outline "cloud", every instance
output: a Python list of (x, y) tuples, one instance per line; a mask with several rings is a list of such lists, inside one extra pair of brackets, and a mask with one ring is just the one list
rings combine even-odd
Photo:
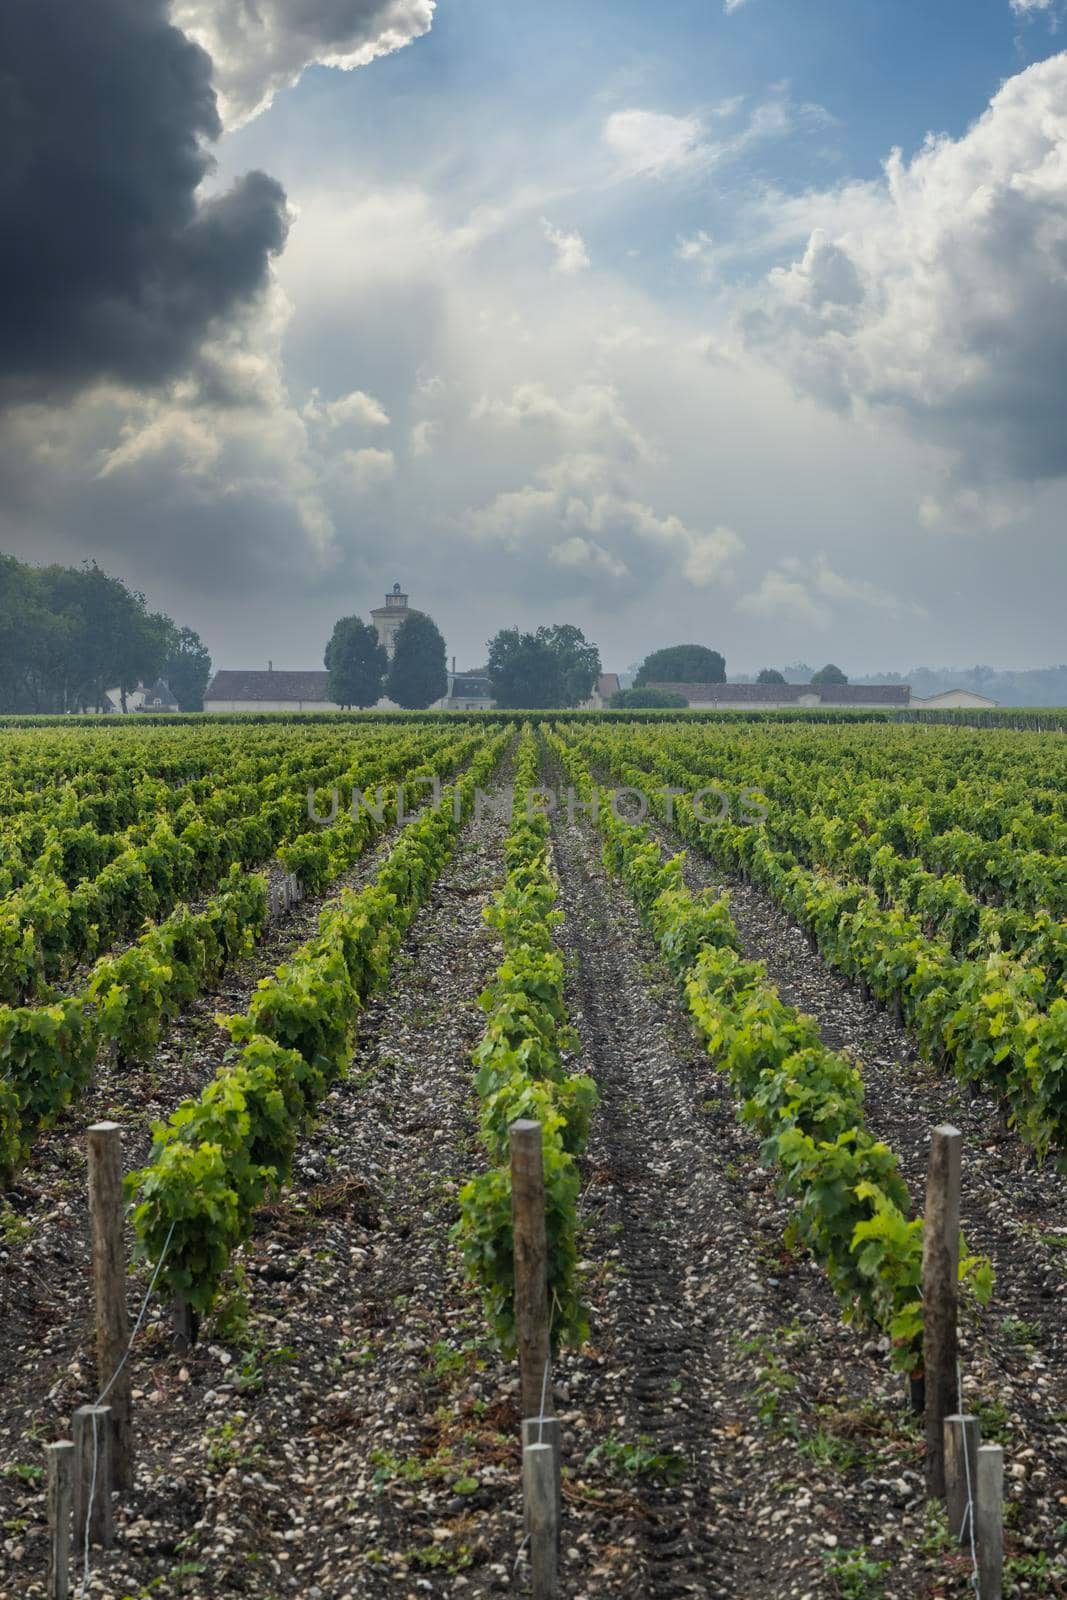
[(430, 419), (424, 419), (415, 423), (411, 431), (410, 450), (412, 457), (417, 458), (428, 456), (433, 451), (436, 438), (440, 431), (441, 423)]
[(695, 113), (680, 115), (631, 108), (611, 113), (603, 127), (603, 139), (614, 157), (616, 179), (654, 178), (661, 179), (701, 173), (713, 166), (742, 157), (754, 144), (783, 138), (797, 130), (824, 129), (836, 120), (816, 102), (796, 103), (789, 98), (786, 84), (775, 85), (766, 99), (754, 105), (740, 125), (730, 131), (726, 126), (746, 104), (742, 96), (731, 97), (710, 108), (709, 114), (720, 127), (715, 138), (710, 138), (703, 118)]
[(691, 169), (706, 162), (713, 152), (704, 139), (704, 126), (700, 118), (694, 114), (679, 116), (636, 109), (613, 112), (604, 125), (604, 139), (615, 157), (619, 175), (627, 177), (660, 177)]
[(584, 570), (593, 576), (604, 575), (613, 579), (623, 578), (629, 574), (626, 564), (612, 555), (597, 542), (575, 535), (551, 547), (548, 558), (558, 566), (573, 571)]
[(921, 605), (904, 601), (868, 580), (847, 578), (835, 571), (825, 556), (820, 554), (812, 562), (796, 557), (787, 557), (764, 575), (757, 589), (742, 596), (738, 602), (739, 610), (764, 618), (780, 618), (824, 632), (843, 610), (863, 609), (883, 613), (896, 621), (907, 615), (923, 619), (928, 615)]
[(737, 11), (749, 1), (747, 0), (724, 0), (724, 12), (728, 15), (732, 14)]
[(692, 236), (677, 235), (675, 255), (681, 261), (693, 267), (703, 281), (708, 282), (715, 276), (716, 249), (714, 241), (704, 229), (700, 229)]
[(925, 441), (952, 451), (963, 479), (1033, 481), (1067, 474), (1067, 433), (1062, 426), (1067, 390), (1067, 57), (1061, 53), (1006, 81), (980, 119), (959, 139), (931, 136), (910, 163), (896, 150), (886, 163), (884, 181), (804, 197), (799, 211), (818, 221), (799, 260), (771, 272), (758, 308), (743, 321), (747, 340), (787, 371), (797, 387), (834, 406), (890, 408)]
[(471, 410), (472, 420), (555, 439), (572, 451), (608, 451), (617, 459), (633, 461), (654, 458), (654, 449), (628, 418), (617, 387), (602, 381), (591, 381), (578, 385), (562, 399), (543, 382), (528, 382), (514, 386), (508, 399), (481, 397)]
[(469, 534), (484, 546), (501, 546), (530, 571), (546, 560), (597, 586), (606, 580), (646, 587), (663, 578), (665, 566), (694, 587), (705, 588), (728, 580), (744, 545), (733, 529), (720, 524), (710, 529), (693, 529), (674, 513), (662, 513), (618, 487), (610, 463), (596, 456), (563, 457), (539, 473), (537, 481), (497, 495), (489, 504), (469, 511), (464, 521)]
[(336, 400), (323, 403), (319, 400), (318, 392), (314, 391), (304, 407), (304, 415), (312, 422), (324, 421), (330, 428), (339, 428), (351, 425), (366, 427), (387, 427), (390, 420), (380, 400), (360, 390), (354, 390)]
[(831, 619), (830, 609), (814, 598), (803, 582), (789, 577), (779, 569), (765, 573), (757, 590), (742, 596), (737, 603), (739, 610), (759, 617), (770, 618), (781, 618), (821, 631), (827, 628)]
[(1011, 10), (1017, 14), (1022, 15), (1049, 10), (1054, 5), (1054, 0), (1010, 0)]
[(570, 275), (586, 269), (591, 265), (584, 241), (578, 232), (567, 233), (553, 226), (545, 217), (541, 221), (545, 237), (557, 252), (555, 267), (557, 271), (565, 275)]
[(172, 0), (173, 21), (204, 48), (214, 63), (213, 77), (223, 118), (228, 126), (239, 125), (267, 108), (279, 91), (297, 83), (306, 68), (316, 63), (345, 70), (366, 66), (376, 58), (394, 52), (430, 30), (437, 0), (254, 0)]
[(0, 59), (5, 64), (0, 101), (0, 147), (4, 152), (4, 248), (0, 255), (0, 399), (7, 401), (67, 394), (100, 378), (146, 386), (164, 381), (193, 362), (204, 339), (226, 320), (241, 314), (267, 287), (270, 260), (285, 244), (288, 222), (283, 190), (262, 172), (251, 172), (226, 192), (201, 201), (197, 192), (212, 163), (204, 145), (220, 135), (207, 56), (168, 23), (165, 0), (98, 0), (91, 6), (41, 0), (0, 7)]
[(100, 381), (63, 404), (25, 403), (9, 407), (0, 437), (0, 475), (6, 487), (6, 540), (18, 548), (16, 528), (27, 517), (35, 531), (33, 554), (71, 561), (90, 554), (145, 587), (162, 573), (170, 596), (192, 595), (191, 606), (224, 605), (231, 621), (247, 598), (272, 585), (313, 587), (338, 560), (334, 483), (343, 464), (344, 435), (296, 409), (287, 394), (280, 355), (292, 308), (275, 285), (260, 302), (256, 313), (219, 332), (202, 347), (195, 372), (149, 390)]
[(345, 451), (344, 460), (351, 475), (351, 481), (357, 492), (363, 494), (380, 487), (391, 480), (395, 473), (395, 457), (391, 450), (370, 447), (354, 451)]

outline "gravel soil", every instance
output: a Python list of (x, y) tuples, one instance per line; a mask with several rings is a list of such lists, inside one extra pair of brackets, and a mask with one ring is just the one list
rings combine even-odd
[[(763, 961), (783, 1000), (815, 1017), (826, 1043), (855, 1059), (862, 1068), (868, 1125), (896, 1152), (918, 1211), (922, 1208), (931, 1127), (949, 1121), (964, 1132), (962, 1223), (969, 1248), (991, 1257), (997, 1276), (989, 1310), (971, 1317), (962, 1335), (962, 1382), (965, 1405), (984, 1417), (984, 1438), (1004, 1444), (1011, 1507), (1009, 1545), (1023, 1569), (1028, 1559), (1040, 1568), (1042, 1551), (1060, 1562), (1047, 1587), (1020, 1592), (1067, 1594), (1067, 1186), (1054, 1161), (1041, 1166), (1021, 1141), (1004, 1128), (992, 1097), (978, 1095), (924, 1063), (905, 1028), (811, 950), (805, 935), (761, 888), (726, 874), (699, 851), (688, 850), (684, 872), (689, 888), (726, 890), (745, 954)], [(673, 851), (684, 847), (682, 841), (658, 824), (651, 830)]]

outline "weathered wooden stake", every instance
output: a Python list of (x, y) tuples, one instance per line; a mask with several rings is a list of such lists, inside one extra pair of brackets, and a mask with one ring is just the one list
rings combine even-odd
[(92, 1265), (95, 1291), (97, 1373), (100, 1392), (106, 1389), (113, 1420), (112, 1465), (115, 1486), (123, 1490), (133, 1486), (133, 1461), (131, 1380), (128, 1366), (118, 1371), (131, 1339), (127, 1306), (122, 1173), (122, 1130), (116, 1122), (101, 1122), (88, 1129), (88, 1159)]
[(74, 1469), (73, 1516), (75, 1549), (80, 1552), (84, 1546), (86, 1518), (90, 1519), (90, 1542), (109, 1549), (113, 1541), (111, 1444), (113, 1431), (111, 1406), (87, 1406), (78, 1407), (73, 1416)]
[[(544, 1443), (553, 1449), (556, 1493), (556, 1514), (557, 1536), (560, 1528), (562, 1511), (561, 1494), (561, 1433), (559, 1420), (554, 1417), (531, 1417), (522, 1422), (522, 1442), (524, 1450), (530, 1445)], [(529, 1535), (531, 1531), (528, 1502), (525, 1506), (525, 1532)]]
[(944, 1450), (944, 1421), (957, 1407), (957, 1318), (962, 1134), (951, 1125), (940, 1125), (932, 1131), (927, 1182), (923, 1240), (922, 1286), (924, 1329), (924, 1361), (926, 1404), (926, 1484), (929, 1497), (943, 1498), (945, 1493)]
[(977, 1453), (980, 1443), (980, 1427), (977, 1417), (955, 1413), (946, 1417), (944, 1425), (944, 1465), (948, 1522), (952, 1536), (961, 1544), (969, 1544), (971, 1530), (967, 1519), (968, 1505), (972, 1506), (976, 1496)]
[(547, 1249), (541, 1124), (535, 1121), (517, 1120), (509, 1128), (511, 1169), (516, 1319), (521, 1386), (521, 1413), (523, 1417), (554, 1414), (551, 1380), (545, 1384), (546, 1365), (550, 1358), (549, 1310), (547, 1288)]
[(70, 1547), (71, 1541), (74, 1444), (69, 1440), (62, 1440), (46, 1446), (48, 1519), (49, 1523), (49, 1556), (47, 1578), (47, 1600), (68, 1600), (70, 1592)]
[(551, 1444), (530, 1444), (523, 1450), (523, 1474), (524, 1496), (530, 1531), (532, 1590), (533, 1600), (555, 1600), (558, 1593), (558, 1525), (556, 1513), (557, 1496), (555, 1459)]
[(1003, 1585), (1003, 1450), (1000, 1445), (980, 1446), (977, 1455), (977, 1491), (976, 1504), (977, 1550), (979, 1574), (979, 1600), (1001, 1600)]

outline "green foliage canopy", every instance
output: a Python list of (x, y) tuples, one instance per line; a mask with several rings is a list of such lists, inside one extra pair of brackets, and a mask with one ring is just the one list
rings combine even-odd
[(598, 647), (586, 641), (581, 630), (571, 624), (555, 624), (524, 633), (515, 628), (502, 630), (489, 642), (488, 673), (497, 705), (506, 709), (574, 708), (588, 698), (601, 669)]
[(654, 682), (722, 683), (726, 681), (726, 663), (722, 653), (701, 645), (683, 644), (657, 650), (646, 657), (636, 676), (634, 686), (638, 688)]
[(446, 695), (448, 687), (445, 639), (433, 621), (426, 613), (412, 611), (397, 632), (393, 657), (389, 670), (387, 689), (388, 697), (404, 709), (413, 710), (425, 709)]
[(210, 672), (211, 660), (195, 632), (180, 628), (165, 614), (148, 612), (145, 596), (105, 572), (93, 561), (78, 567), (32, 567), (6, 555), (0, 556), (0, 711), (56, 713), (104, 709), (108, 690), (117, 687), (125, 710), (126, 693), (140, 682), (150, 684), (171, 670), (178, 682), (171, 685), (183, 709), (196, 709)]
[(375, 705), (382, 696), (383, 681), (389, 666), (387, 650), (379, 641), (376, 629), (356, 615), (338, 619), (325, 651), (324, 662), (329, 674), (330, 699), (344, 709), (355, 707), (362, 708)]
[(609, 704), (612, 709), (686, 709), (689, 703), (683, 694), (670, 691), (648, 688), (634, 688), (616, 691), (611, 697)]

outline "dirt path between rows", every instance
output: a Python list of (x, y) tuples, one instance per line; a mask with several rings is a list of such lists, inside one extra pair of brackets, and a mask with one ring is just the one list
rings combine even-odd
[(948, 1592), (932, 1586), (945, 1564), (925, 1549), (918, 1426), (904, 1408), (901, 1386), (875, 1342), (843, 1327), (823, 1273), (781, 1245), (789, 1215), (759, 1163), (758, 1142), (743, 1126), (690, 1026), (669, 976), (623, 888), (606, 878), (592, 830), (556, 819), (552, 836), (566, 919), (560, 935), (571, 959), (571, 1014), (583, 1039), (582, 1063), (601, 1089), (588, 1159), (586, 1255), (597, 1265), (590, 1292), (591, 1348), (569, 1362), (567, 1396), (575, 1410), (562, 1414), (579, 1468), (590, 1442), (616, 1457), (615, 1491), (629, 1497), (614, 1515), (591, 1524), (597, 1557), (565, 1593), (586, 1597), (621, 1594), (808, 1600), (869, 1591), (843, 1587), (868, 1563), (885, 1600)]

